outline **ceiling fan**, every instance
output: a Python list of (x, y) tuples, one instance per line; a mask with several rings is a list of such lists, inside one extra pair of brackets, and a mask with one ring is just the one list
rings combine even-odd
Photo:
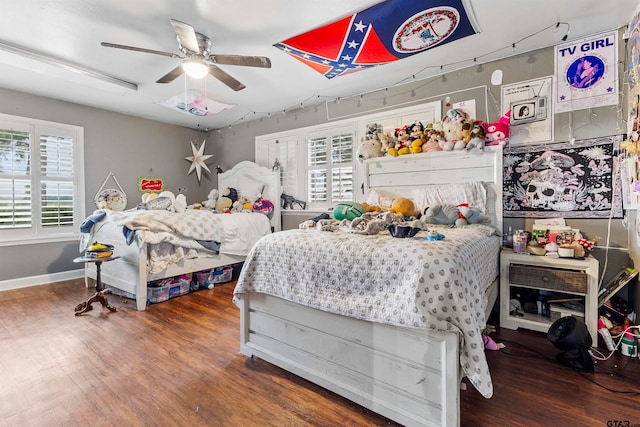
[(184, 73), (195, 78), (202, 78), (208, 73), (236, 91), (243, 90), (246, 86), (221, 69), (216, 65), (231, 65), (270, 68), (271, 64), (269, 57), (258, 56), (222, 55), (211, 53), (212, 42), (207, 36), (195, 31), (193, 27), (181, 21), (170, 19), (170, 22), (174, 29), (179, 48), (184, 56), (168, 52), (105, 42), (101, 42), (102, 46), (148, 53), (182, 59), (182, 63), (159, 79), (156, 83), (170, 83)]

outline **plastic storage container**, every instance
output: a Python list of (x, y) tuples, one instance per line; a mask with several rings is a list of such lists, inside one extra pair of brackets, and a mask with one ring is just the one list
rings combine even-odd
[(229, 266), (225, 266), (223, 267), (219, 267), (210, 272), (211, 277), (210, 279), (212, 284), (220, 284), (230, 282), (232, 279), (233, 267)]
[(195, 289), (202, 288), (208, 288), (211, 283), (212, 286), (212, 282), (210, 280), (211, 270), (205, 270), (194, 273), (195, 277), (195, 281), (198, 287)]
[(156, 303), (165, 301), (169, 299), (187, 294), (190, 290), (190, 280), (186, 275), (169, 279), (163, 279), (159, 282), (162, 286), (153, 286), (151, 283), (147, 288), (147, 299), (149, 303)]

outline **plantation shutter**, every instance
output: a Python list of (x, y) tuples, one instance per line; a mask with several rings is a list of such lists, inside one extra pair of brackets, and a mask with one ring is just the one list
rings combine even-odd
[(32, 199), (31, 176), (31, 145), (30, 134), (28, 130), (0, 129), (0, 229), (27, 228), (32, 227)]
[(73, 179), (74, 175), (74, 164), (73, 141), (70, 137), (61, 137), (43, 134), (40, 138), (40, 172), (41, 176), (40, 197), (40, 222), (43, 227), (72, 226), (74, 222), (74, 208), (75, 204)]
[(312, 206), (325, 209), (330, 208), (338, 201), (353, 201), (353, 152), (354, 130), (340, 131), (327, 130), (321, 135), (316, 135), (307, 141), (307, 186), (308, 200)]
[(76, 239), (80, 235), (79, 220), (84, 211), (83, 129), (75, 126), (0, 114), (0, 244), (19, 242), (44, 242)]

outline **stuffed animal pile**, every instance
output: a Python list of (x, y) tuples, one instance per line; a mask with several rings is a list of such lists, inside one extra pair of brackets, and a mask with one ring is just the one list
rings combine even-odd
[(272, 202), (263, 198), (260, 194), (253, 200), (248, 196), (240, 194), (237, 189), (229, 187), (220, 191), (217, 189), (212, 189), (208, 195), (207, 199), (200, 204), (192, 205), (191, 208), (198, 209), (202, 208), (209, 209), (218, 213), (247, 212), (260, 212), (270, 217), (274, 210), (274, 206)]
[(168, 210), (172, 212), (181, 213), (187, 209), (187, 204), (185, 194), (179, 194), (176, 196), (170, 191), (163, 191), (159, 193), (152, 192), (143, 193), (142, 198), (141, 197), (142, 203), (138, 204), (138, 209), (143, 210)]
[(509, 137), (509, 120), (510, 112), (505, 113), (497, 122), (491, 124), (472, 119), (464, 110), (454, 108), (449, 110), (441, 121), (423, 124), (419, 121), (394, 129), (393, 134), (385, 132), (381, 124), (369, 124), (365, 135), (362, 139), (357, 151), (357, 158), (361, 162), (367, 159), (385, 156), (396, 156), (426, 152), (464, 150), (468, 151), (475, 150), (482, 152), (486, 146), (495, 145), (506, 145)]

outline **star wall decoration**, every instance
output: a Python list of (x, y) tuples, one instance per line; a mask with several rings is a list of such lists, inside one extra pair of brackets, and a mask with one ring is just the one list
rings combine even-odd
[(207, 165), (206, 165), (205, 161), (214, 156), (212, 155), (205, 155), (204, 153), (206, 141), (205, 139), (202, 144), (198, 149), (192, 141), (191, 143), (193, 156), (189, 156), (184, 158), (192, 162), (189, 170), (188, 175), (192, 173), (195, 169), (198, 181), (200, 182), (203, 168), (209, 173), (211, 172)]

